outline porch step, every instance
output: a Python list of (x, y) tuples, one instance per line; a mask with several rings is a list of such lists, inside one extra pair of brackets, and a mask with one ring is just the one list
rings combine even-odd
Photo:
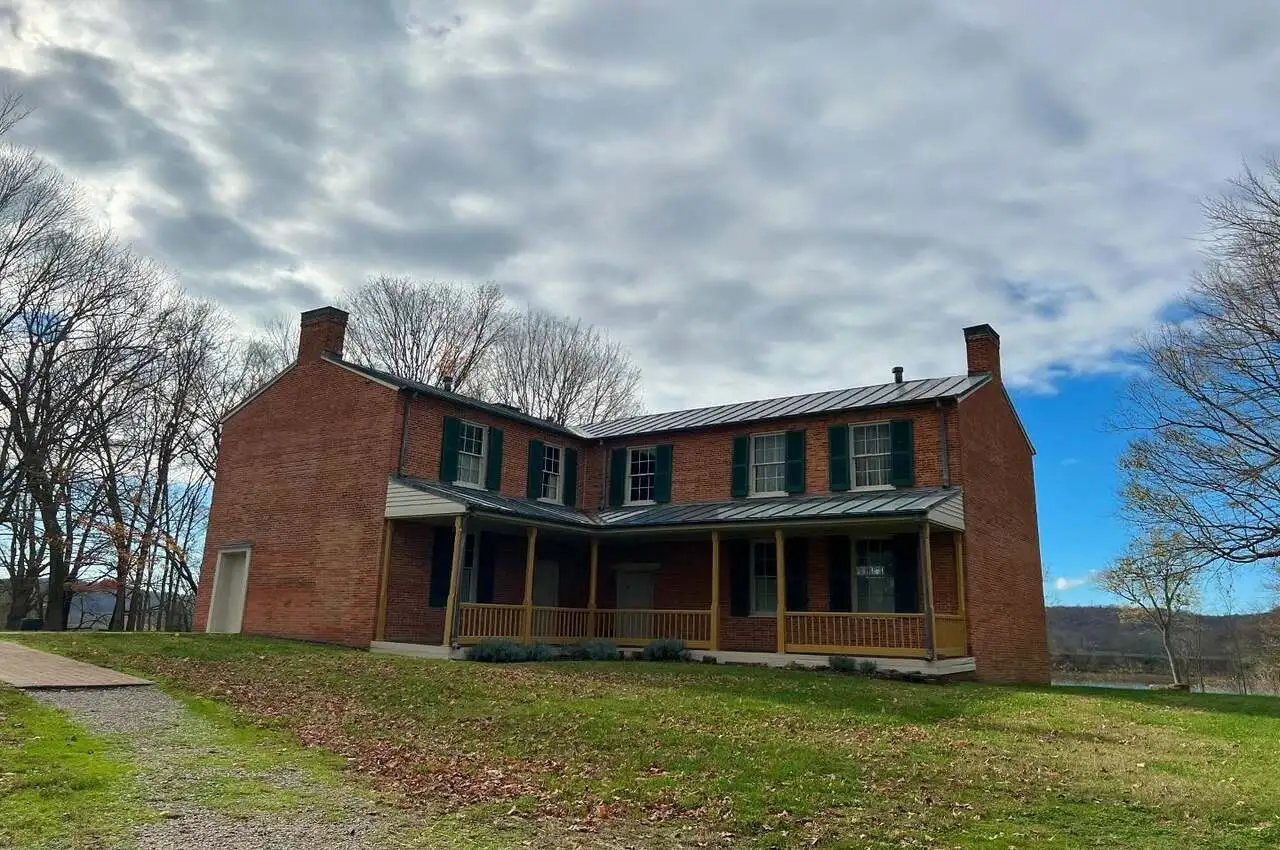
[(451, 651), (450, 648), (437, 645), (382, 641), (375, 641), (370, 644), (369, 650), (373, 653), (396, 655), (441, 660), (460, 659), (464, 657), (462, 650)]

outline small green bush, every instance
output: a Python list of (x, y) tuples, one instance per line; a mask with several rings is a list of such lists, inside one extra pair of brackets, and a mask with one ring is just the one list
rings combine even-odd
[(555, 659), (556, 653), (549, 645), (539, 643), (524, 644), (503, 638), (485, 638), (467, 651), (467, 660), (491, 663), (512, 663), (549, 661)]
[(590, 639), (577, 644), (565, 647), (562, 653), (562, 657), (569, 660), (581, 660), (614, 661), (622, 657), (619, 648), (612, 641), (605, 639)]
[(642, 660), (651, 661), (682, 661), (687, 659), (687, 650), (683, 640), (675, 639), (658, 639), (651, 642), (644, 647), (641, 653)]
[(869, 660), (843, 656), (829, 656), (829, 665), (831, 669), (838, 672), (862, 675), (874, 675), (877, 669), (875, 662)]

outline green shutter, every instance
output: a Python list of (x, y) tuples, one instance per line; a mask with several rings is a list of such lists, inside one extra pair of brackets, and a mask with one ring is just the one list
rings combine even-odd
[(920, 592), (919, 536), (915, 534), (894, 535), (892, 543), (895, 605), (895, 613), (918, 613), (924, 610)]
[(829, 451), (829, 490), (834, 491), (845, 491), (851, 488), (851, 475), (849, 451), (849, 430), (847, 425), (830, 426), (828, 433)]
[(805, 492), (806, 464), (806, 430), (787, 431), (785, 438), (785, 492), (793, 494), (799, 494)]
[(609, 472), (610, 476), (609, 483), (609, 506), (618, 507), (624, 504), (626, 496), (627, 454), (627, 448), (616, 448), (611, 451)]
[(656, 447), (656, 461), (654, 485), (654, 500), (658, 503), (667, 503), (671, 501), (672, 493), (673, 461), (673, 444), (661, 444)]
[(749, 436), (734, 436), (732, 445), (731, 466), (731, 497), (746, 497), (749, 493)]
[(808, 611), (809, 588), (808, 539), (803, 537), (791, 537), (786, 539), (784, 547), (786, 561), (785, 576), (785, 607), (787, 611), (802, 612)]
[(458, 418), (446, 416), (443, 421), (440, 466), (440, 481), (451, 484), (457, 480), (458, 460), (458, 451), (460, 424)]
[(574, 507), (577, 503), (577, 487), (578, 453), (576, 449), (565, 448), (562, 460), (563, 504), (569, 507)]
[(726, 542), (729, 570), (730, 608), (730, 617), (745, 617), (750, 615), (750, 542), (744, 539), (731, 539)]
[(435, 608), (446, 607), (451, 577), (454, 539), (454, 530), (447, 526), (438, 526), (433, 529), (433, 547), (428, 592), (428, 606)]
[(890, 423), (891, 467), (890, 483), (896, 487), (914, 487), (914, 455), (913, 420), (895, 420)]
[(545, 450), (543, 442), (536, 440), (530, 440), (528, 451), (527, 484), (527, 490), (526, 494), (529, 499), (536, 499), (541, 496), (542, 472)]
[(482, 532), (476, 536), (476, 544), (479, 548), (477, 556), (476, 602), (486, 604), (493, 603), (495, 583), (495, 554), (496, 535), (489, 532)]
[(490, 426), (487, 430), (488, 434), (488, 440), (485, 477), (485, 488), (494, 491), (500, 490), (501, 486), (503, 457), (503, 429)]
[(827, 538), (828, 564), (828, 610), (835, 612), (851, 612), (853, 608), (852, 583), (852, 543), (850, 537), (841, 535)]

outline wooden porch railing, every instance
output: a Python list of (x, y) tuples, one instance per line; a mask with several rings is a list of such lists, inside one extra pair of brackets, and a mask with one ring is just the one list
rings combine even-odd
[(709, 648), (711, 643), (711, 615), (709, 610), (674, 610), (604, 609), (595, 612), (595, 637), (609, 639), (622, 646), (642, 646), (655, 639), (667, 638), (683, 640), (688, 647), (696, 649)]
[(967, 618), (963, 615), (940, 615), (935, 615), (935, 641), (938, 657), (942, 658), (951, 657), (963, 657), (968, 655), (967, 646)]
[(903, 614), (880, 614), (829, 612), (788, 612), (786, 616), (787, 638), (787, 652), (834, 654), (838, 653), (926, 657), (925, 615), (919, 613)]
[(531, 636), (534, 641), (553, 644), (574, 643), (583, 639), (587, 635), (588, 609), (535, 606), (532, 610), (532, 623)]
[(459, 603), (459, 623), (457, 633), (457, 641), (461, 644), (473, 644), (483, 637), (501, 637), (518, 640), (522, 633), (524, 609), (523, 605), (484, 604), (478, 603)]

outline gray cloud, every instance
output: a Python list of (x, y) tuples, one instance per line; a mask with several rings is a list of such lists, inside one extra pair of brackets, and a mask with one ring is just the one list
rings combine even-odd
[(895, 362), (917, 375), (962, 369), (961, 325), (988, 320), (1002, 332), (1008, 378), (1024, 386), (1047, 386), (1064, 375), (1121, 369), (1131, 335), (1167, 308), (1197, 263), (1198, 200), (1273, 143), (1280, 56), (1280, 10), (1263, 1), (1233, 3), (1229, 14), (1190, 0), (1118, 4), (1095, 0), (1049, 6), (1005, 0), (958, 0), (954, 3), (759, 0), (737, 4), (498, 0), (318, 0), (46, 3), (12, 0), (0, 17), (0, 85), (19, 88), (36, 111), (18, 135), (67, 168), (124, 234), (177, 271), (191, 290), (217, 299), (249, 324), (336, 298), (341, 287), (383, 271), (441, 279), (498, 280), (513, 297), (603, 325), (641, 359), (651, 406), (679, 406), (881, 380)]

